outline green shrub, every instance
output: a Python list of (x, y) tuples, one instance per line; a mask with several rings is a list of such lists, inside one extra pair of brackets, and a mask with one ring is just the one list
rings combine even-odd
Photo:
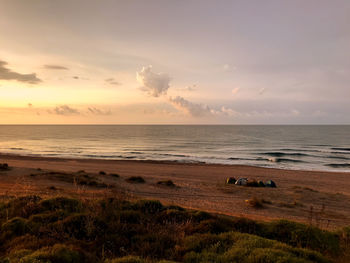
[(64, 210), (72, 213), (81, 211), (82, 207), (82, 203), (76, 199), (69, 198), (63, 197), (59, 197), (55, 198), (44, 200), (40, 203), (43, 212), (48, 210), (51, 211), (60, 210)]
[(228, 218), (220, 217), (216, 218), (202, 221), (194, 228), (195, 232), (204, 233), (220, 233), (230, 231), (233, 229), (234, 225), (232, 221)]
[(65, 233), (72, 237), (76, 238), (77, 239), (83, 239), (88, 238), (88, 234), (89, 232), (87, 228), (87, 224), (88, 216), (85, 214), (73, 214), (64, 219), (64, 220), (56, 222), (54, 226), (57, 231)]
[(156, 221), (160, 223), (169, 222), (178, 223), (182, 223), (187, 222), (192, 220), (193, 216), (189, 213), (186, 211), (181, 211), (173, 209), (167, 209), (163, 211), (157, 216)]
[(263, 202), (263, 200), (261, 199), (256, 198), (258, 197), (253, 197), (253, 198), (246, 200), (245, 200), (248, 205), (254, 208), (262, 208), (264, 207)]
[(113, 259), (111, 260), (106, 260), (105, 263), (145, 263), (145, 261), (139, 257), (135, 256), (125, 256), (125, 257)]
[(141, 211), (145, 213), (148, 213), (153, 214), (161, 212), (164, 208), (162, 204), (157, 200), (141, 200), (136, 202), (135, 207), (136, 209)]
[(119, 212), (119, 218), (121, 223), (125, 223), (134, 224), (140, 223), (141, 219), (141, 218), (143, 215), (143, 214), (137, 211), (131, 210), (124, 210)]
[(0, 205), (0, 218), (2, 222), (3, 222), (10, 218), (15, 217), (21, 217), (28, 218), (31, 214), (36, 213), (39, 209), (39, 203), (41, 199), (40, 197), (36, 196), (23, 196), (25, 197), (20, 197), (12, 199), (9, 201)]
[(1, 232), (0, 237), (0, 259), (13, 263), (22, 262), (74, 262), (101, 262), (107, 258), (111, 258), (110, 262), (122, 262), (131, 257), (117, 258), (123, 255), (139, 255), (141, 262), (155, 262), (159, 260), (173, 260), (181, 262), (327, 262), (325, 256), (336, 261), (340, 258), (345, 259), (350, 247), (350, 230), (346, 228), (340, 232), (330, 232), (302, 224), (283, 220), (264, 223), (242, 218), (234, 218), (197, 211), (187, 210), (177, 206), (164, 206), (158, 201), (151, 200), (127, 201), (121, 198), (107, 198), (100, 200), (87, 200), (83, 203), (73, 198), (58, 197), (45, 200), (32, 196), (12, 199), (7, 202), (0, 203)]
[(45, 263), (80, 263), (88, 262), (84, 254), (70, 247), (61, 244), (57, 244), (52, 247), (43, 248), (32, 253), (24, 257), (20, 261), (20, 263), (32, 263), (36, 262)]
[(171, 234), (164, 232), (155, 230), (153, 232), (141, 235), (135, 235), (131, 240), (132, 250), (137, 252), (140, 256), (151, 258), (170, 258), (173, 254), (173, 249), (176, 244), (176, 242)]
[(170, 187), (175, 187), (176, 185), (174, 184), (172, 180), (165, 180), (163, 181), (158, 181), (157, 184), (158, 185)]
[(243, 234), (234, 232), (217, 235), (213, 234), (194, 235), (185, 239), (183, 252), (186, 254), (183, 256), (184, 262), (246, 262), (248, 263), (265, 262), (329, 262), (321, 254), (305, 249), (297, 249), (276, 241), (270, 240), (247, 234)]
[(27, 222), (27, 220), (19, 217), (17, 217), (10, 219), (10, 220), (2, 225), (1, 230), (1, 234), (2, 238), (7, 239), (26, 234), (29, 230)]
[(206, 212), (202, 211), (196, 211), (194, 212), (193, 213), (193, 218), (197, 221), (201, 221), (211, 219), (214, 217), (212, 215)]
[(0, 171), (5, 171), (10, 169), (8, 164), (6, 163), (2, 163), (4, 164), (0, 164)]
[(140, 176), (133, 176), (126, 179), (126, 181), (130, 183), (145, 183), (145, 180)]
[(336, 233), (325, 231), (315, 227), (299, 223), (286, 220), (277, 220), (279, 221), (274, 221), (265, 225), (265, 231), (262, 235), (268, 238), (272, 239), (297, 247), (307, 248), (327, 254), (336, 255), (340, 252), (339, 237)]

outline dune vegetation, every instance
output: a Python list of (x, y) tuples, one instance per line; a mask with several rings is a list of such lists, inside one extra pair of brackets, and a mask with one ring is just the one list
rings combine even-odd
[(346, 262), (350, 244), (350, 229), (346, 228), (335, 232), (331, 232), (307, 225), (284, 220), (269, 222), (259, 222), (242, 218), (234, 218), (206, 213), (201, 211), (187, 210), (177, 206), (164, 206), (159, 201), (147, 200), (128, 201), (124, 197), (97, 199), (81, 199), (62, 197), (43, 199), (38, 196), (23, 196), (2, 201), (0, 205), (0, 262), (28, 263), (50, 262), (54, 263), (77, 262), (104, 262), (108, 263), (127, 262), (282, 262)]

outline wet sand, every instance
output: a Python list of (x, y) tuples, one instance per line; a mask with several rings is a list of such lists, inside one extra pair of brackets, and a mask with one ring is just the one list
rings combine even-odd
[[(0, 171), (0, 193), (1, 197), (35, 194), (47, 196), (66, 195), (78, 195), (84, 198), (119, 195), (121, 192), (130, 198), (142, 198), (157, 199), (167, 204), (174, 204), (189, 208), (197, 209), (234, 216), (241, 216), (259, 220), (288, 219), (307, 223), (330, 229), (342, 227), (350, 225), (350, 173), (313, 171), (286, 170), (239, 165), (196, 164), (169, 162), (137, 161), (129, 160), (125, 161), (89, 159), (73, 159), (17, 156), (13, 155), (0, 155), (0, 163), (8, 163), (11, 169), (6, 171)], [(245, 177), (258, 180), (274, 180), (278, 188), (257, 188), (232, 185), (226, 185), (224, 180), (228, 177)], [(84, 170), (88, 177), (105, 184), (106, 188), (84, 185), (78, 185), (55, 175), (52, 171), (63, 172), (65, 177), (73, 177), (77, 175), (79, 170)], [(264, 201), (263, 208), (258, 209), (248, 205), (246, 200), (254, 197)], [(132, 176), (142, 176), (146, 182), (142, 184), (129, 183), (125, 180)], [(161, 186), (156, 183), (162, 180), (171, 180), (175, 183), (176, 187)], [(119, 179), (109, 174), (114, 173), (120, 174)], [(98, 174), (103, 170), (107, 175)]]

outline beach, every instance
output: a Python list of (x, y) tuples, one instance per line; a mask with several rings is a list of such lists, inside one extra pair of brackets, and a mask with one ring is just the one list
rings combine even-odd
[[(0, 163), (6, 163), (10, 166), (9, 170), (0, 171), (0, 193), (2, 197), (30, 195), (53, 196), (71, 195), (86, 198), (97, 198), (122, 194), (132, 199), (156, 199), (166, 204), (178, 205), (192, 209), (197, 209), (215, 213), (266, 221), (278, 219), (287, 219), (310, 224), (329, 229), (336, 229), (350, 224), (350, 172), (311, 171), (278, 169), (238, 165), (209, 164), (195, 163), (182, 163), (167, 161), (105, 160), (97, 159), (78, 159), (22, 156), (2, 154), (0, 158)], [(249, 187), (224, 184), (227, 177), (255, 179), (264, 181), (272, 180), (277, 184), (277, 188), (257, 187)], [(99, 184), (78, 184), (69, 178), (76, 178), (79, 173), (90, 179), (96, 180)], [(264, 207), (260, 208), (252, 207), (245, 201), (254, 198), (262, 201)], [(141, 176), (146, 183), (131, 183), (126, 180), (133, 176)], [(171, 180), (176, 186), (159, 185), (158, 181)], [(110, 174), (118, 174), (118, 177)]]

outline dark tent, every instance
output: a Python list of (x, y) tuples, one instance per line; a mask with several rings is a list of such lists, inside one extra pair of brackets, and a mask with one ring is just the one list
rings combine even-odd
[(277, 187), (274, 181), (270, 180), (269, 180), (267, 181), (266, 181), (265, 185), (266, 187), (270, 187), (274, 188)]
[(230, 177), (226, 179), (226, 184), (235, 184), (236, 180), (234, 177)]

